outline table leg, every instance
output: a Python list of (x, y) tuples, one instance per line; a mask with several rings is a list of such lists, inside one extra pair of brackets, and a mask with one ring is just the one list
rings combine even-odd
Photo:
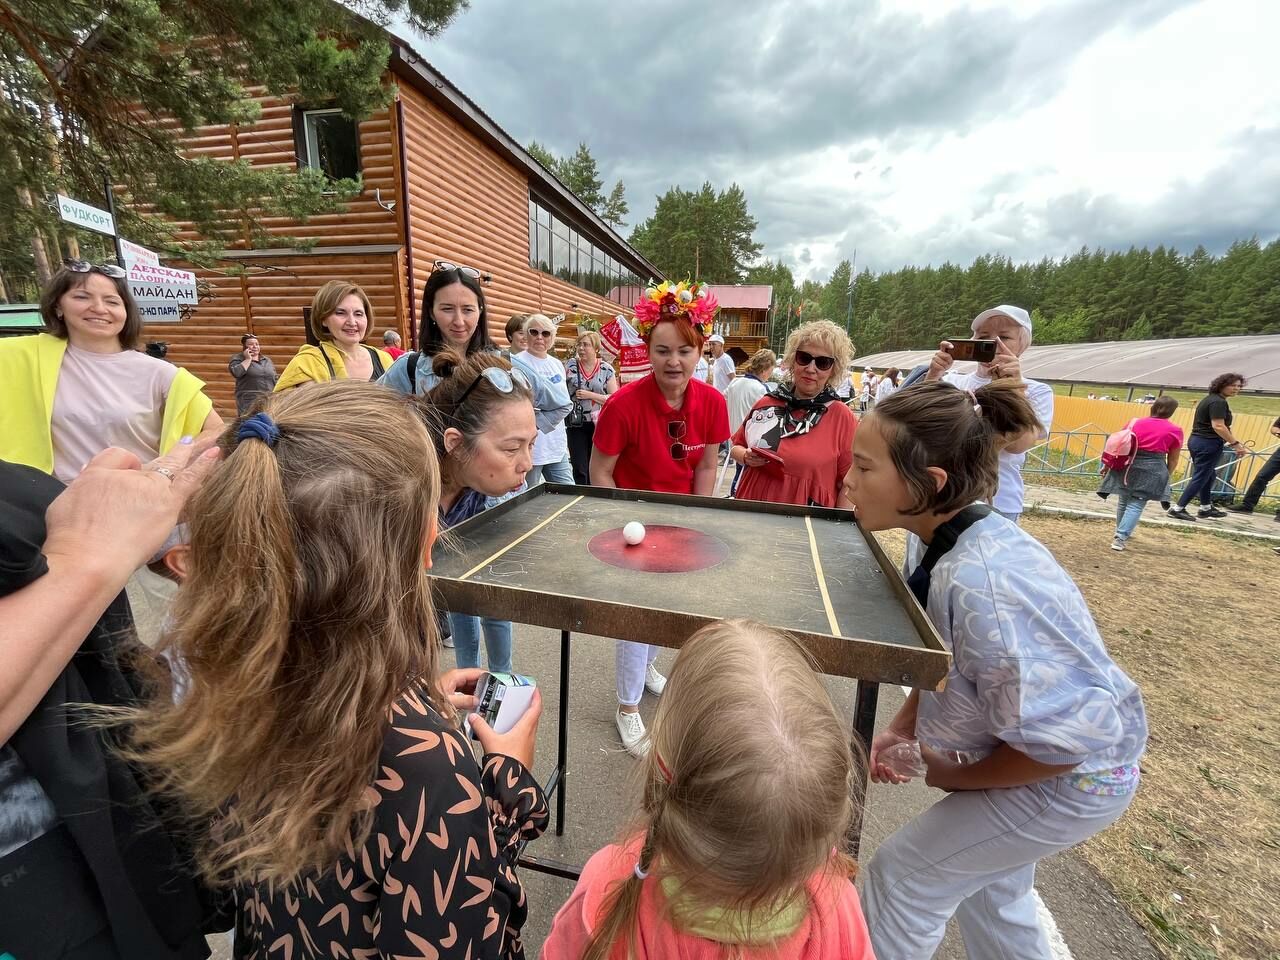
[(569, 718), (570, 648), (570, 633), (566, 630), (561, 632), (559, 705), (557, 759), (557, 768), (560, 774), (556, 799), (556, 835), (562, 837), (564, 830), (566, 802), (567, 764), (567, 749)]
[[(874, 682), (858, 680), (855, 700), (853, 732), (862, 742), (868, 756), (874, 732), (878, 702), (879, 684)], [(847, 843), (848, 852), (856, 859), (859, 854), (866, 792), (866, 781), (859, 783), (860, 795), (855, 798), (855, 813), (850, 825)]]

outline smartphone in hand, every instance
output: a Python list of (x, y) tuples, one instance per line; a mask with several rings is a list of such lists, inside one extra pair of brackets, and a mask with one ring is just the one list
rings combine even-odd
[[(478, 700), (476, 712), (488, 723), (495, 733), (502, 734), (508, 733), (530, 706), (536, 687), (535, 681), (527, 676), (504, 673), (484, 673), (477, 682), (475, 694)], [(473, 736), (468, 718), (464, 723), (467, 736)]]
[(756, 454), (778, 466), (783, 466), (785, 462), (783, 458), (776, 452), (770, 449), (758, 447), (750, 447), (751, 452)]
[(976, 361), (980, 363), (988, 364), (994, 361), (997, 350), (997, 341), (993, 340), (960, 338), (949, 340), (951, 347), (949, 351), (953, 359), (957, 361)]

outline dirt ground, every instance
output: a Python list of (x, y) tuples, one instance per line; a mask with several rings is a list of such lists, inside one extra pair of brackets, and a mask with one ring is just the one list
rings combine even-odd
[[(1166, 957), (1196, 960), (1280, 960), (1280, 715), (1273, 696), (1280, 672), (1280, 559), (1270, 544), (1187, 529), (1141, 527), (1123, 554), (1109, 550), (1112, 524), (1098, 520), (1024, 514), (1024, 527), (1050, 548), (1082, 589), (1113, 657), (1142, 687), (1151, 734), (1140, 790), (1123, 820), (1084, 845), (1080, 854), (1106, 878)], [(885, 545), (900, 556), (899, 536), (884, 536)]]

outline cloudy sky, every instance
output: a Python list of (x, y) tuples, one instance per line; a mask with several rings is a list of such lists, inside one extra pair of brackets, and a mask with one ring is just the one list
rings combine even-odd
[(736, 180), (745, 190), (766, 256), (783, 259), (801, 276), (823, 280), (842, 257), (877, 270), (949, 261), (966, 263), (985, 251), (1026, 259), (1067, 254), (1081, 247), (1203, 243), (1213, 251), (1256, 233), (1266, 241), (1280, 234), (1280, 70), (1276, 66), (1280, 3), (1266, 0), (796, 0), (768, 4), (729, 0), (599, 0), (472, 0), (471, 8), (436, 41), (417, 43), (421, 53), (523, 144), (534, 138), (562, 154), (587, 141), (608, 181), (624, 179), (633, 223), (651, 213), (655, 197), (674, 184), (694, 189), (707, 179), (720, 188)]

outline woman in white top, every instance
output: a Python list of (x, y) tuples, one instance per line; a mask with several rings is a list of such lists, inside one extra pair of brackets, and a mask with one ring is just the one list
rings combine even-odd
[[(539, 433), (534, 450), (533, 467), (525, 479), (530, 487), (541, 481), (566, 484), (574, 484), (574, 478), (569, 452), (566, 429), (562, 420), (549, 432)], [(550, 354), (557, 330), (556, 325), (544, 314), (532, 314), (525, 320), (524, 331), (528, 339), (528, 350), (516, 356), (551, 385), (563, 388), (565, 381), (565, 369), (560, 360)]]
[(877, 403), (883, 402), (895, 393), (899, 387), (900, 371), (896, 368), (890, 367), (879, 381), (876, 391), (875, 399)]
[(42, 293), (40, 306), (46, 333), (0, 341), (0, 459), (31, 465), (69, 484), (95, 455), (110, 446), (126, 449), (145, 463), (170, 450), (181, 438), (221, 432), (223, 422), (202, 390), (204, 384), (187, 371), (135, 350), (142, 334), (142, 320), (121, 267), (71, 260), (53, 276)]
[[(776, 367), (777, 357), (772, 350), (766, 348), (757, 351), (749, 360), (746, 374), (736, 378), (729, 384), (725, 394), (731, 434), (736, 432), (751, 412), (755, 405), (769, 390), (769, 381)], [(731, 489), (731, 497), (736, 490), (739, 479), (744, 469), (744, 464), (737, 463)]]

